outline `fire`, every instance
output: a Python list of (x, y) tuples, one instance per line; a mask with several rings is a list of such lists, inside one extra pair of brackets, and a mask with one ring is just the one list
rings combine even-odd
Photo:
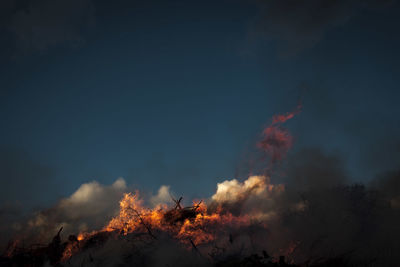
[(216, 230), (216, 228), (222, 228), (226, 225), (237, 226), (249, 224), (248, 218), (242, 217), (235, 217), (229, 213), (223, 214), (219, 211), (210, 214), (207, 210), (207, 206), (204, 202), (194, 203), (192, 207), (188, 207), (182, 208), (178, 202), (174, 209), (168, 210), (164, 204), (153, 209), (148, 209), (143, 206), (143, 201), (139, 199), (138, 193), (135, 194), (129, 193), (124, 195), (120, 203), (120, 211), (119, 215), (112, 219), (109, 223), (103, 230), (106, 231), (118, 231), (124, 235), (134, 232), (146, 232), (155, 238), (154, 232), (166, 232), (175, 238), (186, 244), (193, 243), (197, 245), (209, 242), (215, 239), (215, 235), (211, 233), (211, 230)]
[[(89, 233), (80, 233), (76, 239), (76, 243), (83, 243), (94, 235), (104, 233), (117, 233), (123, 235), (134, 233), (144, 233), (155, 239), (159, 233), (166, 233), (188, 247), (195, 247), (212, 242), (220, 235), (229, 235), (226, 229), (245, 227), (250, 225), (256, 219), (268, 217), (268, 214), (249, 214), (236, 216), (224, 210), (221, 205), (209, 213), (207, 205), (201, 201), (194, 204), (190, 207), (182, 207), (180, 203), (181, 199), (175, 201), (176, 205), (173, 209), (162, 204), (153, 209), (145, 208), (143, 200), (139, 198), (139, 192), (133, 193), (125, 193), (120, 203), (120, 210), (118, 215), (111, 219), (109, 223), (100, 231)], [(280, 126), (301, 111), (301, 104), (294, 111), (283, 114), (273, 116), (271, 124), (262, 131), (262, 140), (256, 145), (270, 156), (272, 163), (282, 159), (292, 145), (293, 139), (288, 130)], [(266, 176), (252, 176), (242, 184), (235, 179), (218, 184), (217, 192), (211, 199), (222, 204), (244, 198), (251, 194), (256, 195), (266, 192), (277, 193), (284, 190), (283, 185), (271, 185)], [(64, 252), (62, 260), (65, 260), (72, 256), (75, 251), (79, 250), (78, 246), (73, 242), (68, 244)]]
[[(131, 193), (125, 193), (119, 203), (119, 213), (114, 217), (100, 230), (89, 232), (82, 232), (77, 235), (70, 235), (67, 242), (61, 243), (60, 234), (62, 227), (53, 241), (43, 250), (50, 255), (61, 255), (55, 258), (54, 263), (65, 262), (75, 254), (97, 242), (101, 242), (111, 237), (120, 238), (133, 234), (132, 236), (143, 236), (155, 240), (159, 237), (166, 236), (176, 240), (185, 247), (197, 249), (203, 245), (211, 245), (224, 238), (232, 243), (232, 232), (240, 233), (244, 229), (257, 225), (257, 227), (266, 228), (269, 219), (275, 216), (274, 211), (258, 209), (258, 204), (269, 205), (273, 202), (273, 197), (278, 195), (285, 190), (284, 185), (271, 185), (268, 175), (253, 175), (243, 182), (234, 179), (218, 183), (216, 192), (210, 199), (208, 204), (202, 201), (194, 201), (191, 207), (182, 207), (181, 202), (182, 198), (175, 200), (175, 206), (168, 206), (164, 204), (159, 204), (154, 208), (147, 208), (144, 200), (140, 198), (139, 192)], [(263, 139), (256, 145), (270, 155), (272, 161), (279, 160), (283, 157), (292, 144), (293, 140), (289, 132), (280, 125), (293, 117), (300, 111), (300, 105), (295, 111), (273, 117), (270, 125), (263, 132)], [(97, 192), (103, 190), (96, 182), (82, 187), (67, 201), (79, 204), (90, 193)], [(126, 185), (122, 179), (112, 185), (112, 189), (125, 189)], [(242, 213), (237, 210), (247, 203), (251, 203), (252, 207), (246, 206), (246, 211)], [(162, 194), (168, 193), (168, 188), (164, 186)], [(92, 186), (97, 189), (91, 191)], [(286, 254), (293, 253), (293, 249)], [(11, 246), (10, 252), (15, 249)]]
[(228, 212), (223, 212), (222, 208), (218, 208), (213, 212), (209, 212), (206, 204), (202, 202), (193, 202), (193, 206), (189, 207), (182, 207), (179, 200), (174, 208), (169, 208), (165, 205), (158, 205), (155, 209), (146, 208), (143, 204), (143, 200), (139, 198), (139, 192), (133, 193), (125, 193), (120, 203), (120, 210), (118, 215), (110, 220), (110, 221), (102, 230), (89, 233), (82, 232), (77, 237), (75, 242), (70, 242), (66, 247), (62, 257), (62, 261), (69, 259), (75, 252), (79, 251), (79, 244), (83, 244), (92, 237), (98, 234), (105, 233), (115, 233), (125, 235), (136, 233), (142, 233), (147, 234), (152, 238), (157, 239), (157, 235), (161, 233), (167, 234), (189, 248), (194, 247), (214, 241), (221, 233), (229, 234), (226, 229), (238, 228), (250, 225), (252, 219), (248, 216), (235, 216)]

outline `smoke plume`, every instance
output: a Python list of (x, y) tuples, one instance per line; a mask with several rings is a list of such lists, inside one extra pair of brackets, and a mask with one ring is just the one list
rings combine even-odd
[[(31, 218), (14, 222), (7, 221), (19, 242), (51, 242), (47, 249), (54, 254), (54, 248), (61, 248), (58, 255), (71, 266), (127, 266), (131, 265), (158, 266), (165, 264), (177, 266), (207, 266), (264, 253), (264, 259), (278, 260), (281, 255), (285, 256), (288, 262), (316, 266), (326, 260), (337, 258), (351, 262), (355, 266), (396, 266), (400, 259), (398, 255), (400, 234), (400, 204), (399, 170), (382, 174), (369, 184), (352, 184), (340, 156), (326, 153), (315, 147), (287, 155), (292, 139), (279, 143), (276, 139), (283, 132), (285, 137), (292, 136), (281, 124), (294, 117), (297, 111), (273, 117), (271, 124), (264, 131), (258, 147), (271, 157), (270, 164), (286, 159), (288, 163), (283, 166), (285, 175), (283, 182), (276, 183), (274, 173), (262, 173), (239, 179), (227, 179), (217, 184), (215, 193), (193, 202), (193, 206), (183, 207), (181, 203), (182, 198), (173, 199), (169, 185), (162, 185), (156, 194), (125, 193), (130, 191), (123, 178), (117, 179), (111, 186), (102, 185), (95, 181), (81, 185), (72, 195), (59, 201), (54, 207), (35, 213)], [(19, 243), (14, 242), (8, 249), (6, 255), (14, 255)], [(62, 236), (51, 237), (63, 226)], [(68, 235), (68, 241), (60, 245), (61, 239)], [(48, 264), (61, 263), (48, 258)]]

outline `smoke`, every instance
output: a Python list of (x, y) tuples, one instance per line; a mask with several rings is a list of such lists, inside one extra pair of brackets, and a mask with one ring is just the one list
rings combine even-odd
[(266, 187), (265, 181), (265, 177), (259, 176), (252, 176), (242, 183), (235, 179), (231, 180), (227, 180), (221, 183), (217, 183), (217, 190), (215, 194), (211, 197), (213, 201), (222, 202), (230, 202), (235, 201), (239, 198), (252, 194), (258, 195), (265, 191)]
[(375, 179), (371, 182), (371, 187), (380, 192), (381, 192), (383, 198), (387, 200), (390, 204), (390, 206), (394, 209), (400, 209), (400, 170), (395, 170), (397, 171), (391, 171), (380, 175)]
[[(150, 194), (140, 200), (138, 195), (125, 194), (129, 189), (122, 177), (110, 185), (102, 185), (95, 181), (81, 185), (72, 195), (59, 201), (54, 207), (38, 212), (32, 217), (21, 222), (11, 222), (10, 217), (5, 221), (20, 239), (30, 242), (49, 242), (60, 227), (64, 227), (63, 235), (85, 232), (83, 245), (69, 261), (69, 265), (104, 266), (128, 265), (155, 266), (166, 264), (177, 266), (205, 266), (236, 257), (244, 257), (267, 250), (275, 259), (284, 254), (290, 262), (316, 264), (322, 260), (334, 257), (344, 257), (363, 266), (372, 262), (378, 266), (396, 266), (399, 260), (400, 218), (400, 172), (396, 170), (384, 173), (368, 184), (352, 184), (341, 155), (329, 154), (317, 148), (304, 149), (293, 154), (287, 155), (287, 142), (272, 142), (276, 136), (270, 132), (283, 132), (290, 137), (290, 133), (281, 125), (298, 113), (298, 109), (293, 112), (273, 117), (271, 125), (265, 129), (259, 147), (272, 158), (271, 163), (287, 158), (287, 165), (281, 165), (284, 180), (280, 183), (272, 183), (279, 178), (274, 173), (251, 175), (242, 180), (236, 179), (222, 181), (217, 184), (215, 194), (203, 199), (204, 203), (185, 208), (171, 205), (171, 188), (166, 185), (161, 186), (155, 195)], [(172, 224), (165, 224), (165, 217), (160, 204), (169, 204)], [(118, 202), (124, 194), (121, 210), (118, 214)], [(154, 209), (145, 208), (145, 203), (150, 204)], [(10, 211), (4, 210), (0, 215), (5, 214)], [(189, 218), (198, 223), (191, 224)], [(178, 230), (179, 221), (183, 222)]]
[(250, 177), (242, 183), (235, 180), (228, 180), (218, 184), (216, 193), (211, 197), (212, 202), (211, 207), (221, 207), (236, 214), (246, 215), (267, 225), (267, 229), (259, 229), (257, 233), (266, 238), (257, 244), (258, 248), (266, 249), (273, 255), (285, 254), (296, 263), (316, 263), (322, 259), (345, 255), (353, 261), (365, 263), (374, 262), (378, 266), (396, 266), (399, 259), (396, 253), (400, 247), (397, 241), (400, 237), (400, 230), (395, 226), (400, 224), (400, 190), (399, 184), (400, 178), (399, 171), (389, 172), (379, 176), (370, 185), (350, 184), (344, 168), (338, 155), (328, 155), (322, 151), (314, 148), (301, 151), (291, 157), (287, 173), (287, 185), (274, 185), (265, 177)]
[(287, 169), (287, 184), (289, 190), (303, 191), (311, 189), (315, 189), (315, 190), (337, 186), (346, 184), (349, 180), (344, 165), (344, 163), (340, 156), (335, 154), (326, 154), (321, 149), (315, 148), (306, 148), (308, 149), (303, 149), (292, 155), (288, 158)]
[(34, 204), (29, 201), (33, 199), (37, 202), (42, 203), (49, 201), (43, 191), (51, 190), (54, 192), (58, 192), (58, 187), (55, 183), (53, 178), (56, 172), (55, 169), (39, 162), (24, 151), (5, 147), (0, 147), (0, 179), (1, 183), (0, 192), (0, 248), (10, 239), (21, 221), (24, 221), (27, 210), (31, 209)]
[(261, 149), (270, 156), (272, 164), (280, 160), (282, 160), (292, 146), (293, 142), (293, 138), (287, 129), (282, 126), (281, 125), (292, 118), (301, 111), (301, 104), (294, 111), (283, 114), (273, 116), (271, 125), (267, 127), (263, 130), (262, 136), (262, 140), (256, 145)]
[(293, 111), (282, 114), (274, 115), (271, 120), (270, 124), (264, 128), (261, 134), (260, 139), (256, 144), (257, 150), (246, 156), (245, 163), (246, 164), (245, 169), (249, 169), (247, 174), (251, 176), (261, 174), (270, 177), (273, 172), (286, 156), (293, 144), (294, 140), (288, 129), (282, 125), (294, 117), (301, 112), (302, 105), (300, 103)]
[[(126, 191), (127, 187), (124, 178), (119, 178), (111, 186), (104, 186), (95, 181), (81, 185), (71, 196), (65, 199), (62, 199), (57, 207), (57, 210), (62, 210), (62, 214), (66, 216), (67, 220), (73, 221), (90, 219), (92, 226), (98, 226), (103, 221), (94, 221), (93, 219), (101, 217), (103, 215), (107, 215), (106, 218), (115, 211), (115, 204), (121, 197), (122, 193)], [(88, 227), (84, 225), (83, 227)]]
[(95, 181), (83, 184), (70, 196), (61, 200), (54, 206), (48, 209), (36, 212), (31, 218), (11, 224), (12, 230), (14, 230), (17, 238), (24, 240), (29, 243), (31, 241), (47, 243), (62, 226), (64, 235), (76, 234), (82, 231), (89, 231), (102, 228), (118, 211), (118, 204), (123, 195), (128, 189), (124, 179), (119, 177), (113, 184), (108, 186), (102, 185)]
[(150, 204), (154, 207), (160, 204), (171, 204), (172, 202), (172, 196), (170, 190), (170, 186), (162, 185), (159, 189), (157, 195), (151, 196), (150, 199)]
[(150, 240), (145, 238), (130, 236), (123, 237), (113, 236), (115, 237), (106, 239), (102, 245), (89, 248), (84, 253), (80, 253), (73, 257), (68, 262), (69, 266), (103, 266), (107, 267), (118, 266), (149, 266), (153, 267), (162, 266), (210, 266), (209, 262), (201, 256), (195, 251), (189, 250), (181, 246), (166, 236), (159, 236), (157, 240)]
[(210, 208), (215, 209), (222, 208), (223, 211), (238, 215), (246, 215), (263, 220), (272, 216), (276, 215), (276, 201), (283, 192), (285, 188), (283, 184), (273, 185), (267, 177), (263, 176), (251, 176), (242, 183), (235, 179), (231, 180), (227, 180), (221, 183), (218, 183), (216, 193), (211, 197)]
[[(194, 249), (183, 246), (168, 234), (156, 232), (156, 240), (145, 233), (133, 233), (125, 236), (114, 233), (107, 234), (115, 237), (104, 236), (87, 244), (93, 244), (71, 258), (69, 263), (72, 267), (84, 263), (88, 266), (114, 266), (118, 264), (134, 264), (144, 266), (158, 266), (162, 263), (179, 266), (208, 266), (211, 261), (227, 259), (231, 257), (242, 257), (265, 250), (273, 256), (286, 255), (289, 260), (298, 263), (308, 262), (314, 264), (323, 259), (345, 255), (355, 262), (375, 261), (378, 266), (393, 266), (398, 260), (396, 252), (400, 248), (397, 241), (400, 236), (400, 208), (399, 171), (388, 172), (379, 176), (368, 185), (349, 184), (345, 169), (339, 155), (331, 155), (315, 148), (301, 151), (289, 157), (285, 184), (273, 184), (271, 178), (264, 175), (250, 176), (242, 182), (236, 179), (222, 181), (218, 183), (214, 194), (205, 199), (210, 213), (217, 211), (246, 219), (247, 223), (233, 227), (226, 224), (223, 232), (216, 232), (218, 228), (206, 228), (218, 237), (212, 242), (203, 244)], [(94, 182), (83, 184), (70, 196), (61, 200), (52, 208), (37, 213), (24, 224), (20, 224), (19, 232), (24, 234), (25, 240), (48, 242), (62, 225), (64, 228), (63, 235), (102, 229), (118, 210), (118, 202), (128, 187), (123, 179), (119, 178), (111, 185), (107, 186)], [(170, 186), (160, 186), (156, 195), (149, 195), (146, 200), (153, 207), (171, 200)], [(184, 260), (176, 257), (177, 253), (185, 255)]]

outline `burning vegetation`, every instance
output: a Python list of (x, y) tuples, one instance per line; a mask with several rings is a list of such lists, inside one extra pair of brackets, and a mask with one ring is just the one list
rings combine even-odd
[[(64, 243), (61, 238), (62, 226), (48, 245), (32, 245), (28, 247), (21, 247), (18, 240), (10, 243), (2, 259), (2, 264), (10, 266), (42, 266), (46, 261), (53, 266), (71, 265), (71, 261), (75, 255), (83, 254), (89, 250), (103, 245), (111, 240), (115, 241), (120, 240), (128, 241), (134, 239), (133, 243), (140, 242), (144, 244), (153, 244), (160, 240), (180, 243), (183, 250), (195, 252), (204, 261), (201, 265), (209, 263), (222, 252), (223, 248), (216, 245), (220, 239), (225, 239), (228, 243), (233, 244), (235, 238), (241, 230), (246, 229), (251, 225), (255, 224), (256, 218), (246, 215), (235, 216), (231, 212), (223, 210), (222, 206), (218, 206), (214, 211), (210, 211), (202, 200), (194, 202), (192, 206), (183, 207), (181, 203), (182, 197), (177, 200), (173, 199), (175, 206), (169, 208), (165, 205), (159, 205), (152, 209), (144, 207), (138, 193), (125, 193), (120, 203), (119, 214), (115, 217), (100, 231), (83, 232), (76, 236), (71, 234)], [(250, 185), (255, 182), (262, 182), (263, 177), (253, 177), (244, 187), (244, 191), (232, 193), (222, 192), (227, 185), (219, 184), (219, 190), (213, 198), (218, 199), (222, 193), (227, 197), (239, 196), (246, 193), (246, 190), (252, 190), (260, 185)], [(254, 261), (267, 260), (270, 265), (274, 263), (264, 250), (262, 259), (254, 255), (246, 260)], [(203, 248), (207, 248), (208, 253), (207, 258), (203, 254)], [(93, 256), (89, 253), (89, 263), (94, 261)], [(209, 251), (210, 244), (214, 244), (213, 249)], [(281, 265), (284, 258), (280, 257)], [(261, 228), (266, 226), (260, 224)]]
[[(94, 182), (82, 185), (71, 197), (62, 200), (53, 208), (38, 213), (24, 224), (18, 236), (9, 243), (0, 259), (0, 266), (304, 266), (393, 266), (393, 256), (400, 248), (397, 242), (389, 240), (400, 240), (398, 228), (400, 218), (398, 201), (400, 193), (394, 189), (399, 176), (395, 173), (372, 189), (361, 185), (344, 186), (342, 169), (337, 161), (314, 150), (303, 152), (295, 163), (296, 169), (288, 171), (288, 175), (296, 179), (284, 184), (271, 184), (271, 164), (283, 159), (293, 142), (293, 138), (282, 125), (300, 111), (300, 107), (293, 112), (274, 116), (271, 124), (262, 132), (262, 140), (256, 145), (270, 161), (268, 168), (261, 169), (261, 175), (251, 175), (242, 182), (235, 179), (218, 183), (216, 193), (209, 198), (193, 201), (192, 205), (184, 206), (182, 197), (176, 199), (172, 197), (168, 186), (162, 186), (157, 196), (147, 199), (137, 192), (130, 193), (123, 179), (119, 179), (113, 184), (107, 187)], [(117, 213), (110, 204), (116, 199), (120, 199)], [(317, 182), (311, 182), (314, 176), (321, 178)], [(311, 180), (297, 179), (299, 175)]]

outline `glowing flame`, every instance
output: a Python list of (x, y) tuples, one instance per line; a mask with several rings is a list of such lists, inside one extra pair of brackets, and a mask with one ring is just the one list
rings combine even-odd
[(84, 242), (93, 236), (100, 233), (115, 232), (124, 235), (132, 233), (146, 233), (155, 239), (160, 232), (166, 233), (178, 240), (185, 245), (192, 246), (196, 246), (213, 241), (217, 235), (226, 232), (226, 225), (231, 229), (250, 225), (250, 218), (247, 216), (235, 216), (226, 212), (222, 214), (221, 208), (212, 213), (208, 213), (206, 204), (202, 202), (193, 203), (193, 206), (182, 208), (179, 204), (174, 208), (168, 209), (166, 205), (160, 205), (153, 209), (150, 209), (143, 206), (143, 202), (139, 197), (138, 191), (134, 194), (130, 193), (125, 194), (120, 203), (120, 209), (119, 214), (110, 221), (101, 231), (88, 233), (80, 233), (75, 242), (69, 242), (63, 253), (62, 261), (66, 260), (79, 250), (78, 242)]
[(142, 202), (138, 197), (138, 193), (134, 194), (129, 193), (124, 195), (120, 203), (120, 212), (118, 216), (112, 219), (103, 231), (118, 231), (125, 235), (136, 231), (141, 232), (147, 232), (151, 235), (156, 231), (160, 231), (167, 232), (184, 243), (193, 242), (197, 245), (211, 241), (216, 237), (207, 230), (221, 228), (226, 224), (235, 225), (240, 225), (249, 223), (247, 219), (233, 216), (229, 213), (225, 214), (220, 214), (220, 212), (208, 213), (206, 204), (201, 202), (190, 207), (183, 208), (178, 206), (174, 209), (168, 210), (166, 206), (159, 206), (154, 209), (148, 209), (142, 206)]
[[(229, 208), (233, 206), (239, 207), (246, 203), (261, 203), (268, 204), (272, 197), (285, 190), (283, 185), (272, 185), (266, 175), (253, 175), (242, 183), (235, 179), (217, 184), (217, 192), (210, 199), (210, 206), (201, 201), (194, 201), (191, 207), (182, 207), (180, 203), (181, 199), (175, 201), (175, 207), (169, 207), (165, 204), (159, 204), (154, 208), (147, 208), (137, 192), (124, 194), (119, 203), (120, 209), (118, 214), (114, 217), (100, 231), (82, 232), (77, 236), (71, 235), (66, 243), (62, 245), (62, 262), (66, 261), (96, 238), (134, 234), (143, 234), (150, 238), (157, 239), (158, 236), (168, 236), (177, 240), (188, 248), (193, 247), (197, 250), (197, 246), (210, 243), (222, 237), (229, 237), (230, 243), (232, 230), (238, 232), (257, 223), (258, 226), (265, 227), (268, 219), (274, 216), (272, 211), (263, 211), (257, 207), (249, 209), (243, 213), (235, 211)], [(272, 161), (281, 159), (292, 145), (293, 140), (289, 132), (280, 125), (293, 117), (300, 111), (300, 105), (295, 111), (273, 117), (271, 125), (263, 131), (263, 138), (257, 145), (271, 156)], [(82, 203), (91, 194), (104, 190), (95, 182), (81, 187), (68, 201), (76, 204)], [(164, 186), (159, 192), (160, 197), (153, 199), (153, 204), (160, 199), (164, 199), (168, 192), (168, 187)], [(57, 236), (49, 246), (50, 249), (60, 247), (60, 230)], [(111, 186), (118, 189), (125, 189), (126, 185), (122, 179)], [(293, 245), (287, 254), (292, 253), (297, 246)], [(10, 256), (15, 247), (16, 243), (10, 247)]]
[[(249, 214), (236, 216), (223, 209), (222, 205), (239, 200), (244, 200), (250, 195), (279, 192), (284, 190), (283, 185), (272, 186), (266, 176), (252, 176), (242, 184), (235, 179), (219, 183), (216, 194), (211, 199), (221, 205), (209, 212), (206, 204), (202, 202), (195, 203), (190, 207), (181, 207), (180, 200), (176, 202), (175, 208), (169, 208), (162, 204), (153, 209), (145, 208), (138, 192), (125, 194), (120, 202), (120, 210), (118, 215), (112, 219), (101, 231), (89, 233), (82, 233), (78, 235), (77, 242), (83, 242), (98, 233), (116, 232), (123, 235), (127, 235), (131, 233), (146, 233), (155, 239), (160, 232), (166, 233), (186, 245), (196, 246), (210, 242), (216, 239), (218, 235), (224, 234), (228, 235), (227, 229), (249, 226), (252, 220), (266, 218), (271, 214)], [(263, 139), (256, 145), (270, 156), (272, 162), (282, 159), (292, 145), (293, 139), (289, 132), (280, 125), (300, 113), (300, 104), (295, 111), (273, 116), (271, 124), (262, 133)], [(64, 251), (63, 260), (68, 259), (78, 247), (70, 243)]]

